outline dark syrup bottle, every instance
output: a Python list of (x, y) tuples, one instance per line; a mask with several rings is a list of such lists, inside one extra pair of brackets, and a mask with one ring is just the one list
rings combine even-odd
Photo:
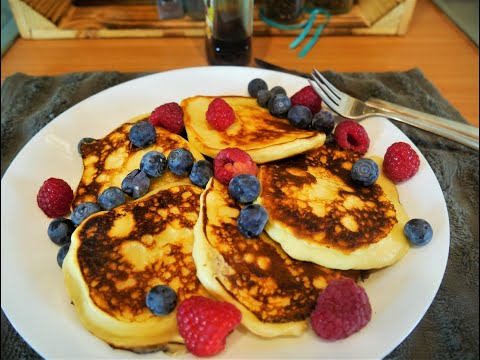
[(206, 48), (207, 58), (210, 65), (249, 65), (251, 58), (251, 45), (253, 10), (253, 1), (231, 1), (233, 0), (223, 1), (213, 0), (207, 2), (207, 27)]

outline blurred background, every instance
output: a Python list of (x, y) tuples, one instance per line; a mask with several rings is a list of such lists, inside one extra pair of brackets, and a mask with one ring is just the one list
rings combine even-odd
[[(2, 0), (1, 34), (2, 56), (17, 36), (35, 39), (93, 37), (152, 37), (175, 36), (203, 36), (205, 31), (204, 20), (204, 6), (209, 0), (47, 0)], [(407, 29), (416, 1), (412, 0), (349, 0), (329, 1), (325, 0), (279, 1), (254, 1), (255, 7), (253, 30), (255, 35), (271, 35), (275, 34), (296, 35), (300, 30), (282, 30), (269, 26), (259, 19), (258, 8), (269, 5), (277, 10), (277, 16), (289, 16), (281, 13), (295, 8), (291, 6), (282, 8), (282, 4), (298, 3), (310, 7), (319, 7), (329, 10), (334, 16), (321, 35), (379, 34), (402, 35)], [(450, 18), (478, 47), (478, 26), (479, 0), (432, 0), (435, 5)], [(307, 18), (308, 14), (304, 11), (304, 16), (296, 19), (300, 22)], [(324, 21), (320, 15), (315, 22)]]
[(433, 2), (455, 22), (476, 44), (478, 47), (479, 35), (479, 0), (433, 0)]
[(1, 52), (2, 56), (9, 47), (13, 42), (18, 35), (18, 29), (16, 25), (15, 20), (9, 6), (8, 0), (1, 0)]

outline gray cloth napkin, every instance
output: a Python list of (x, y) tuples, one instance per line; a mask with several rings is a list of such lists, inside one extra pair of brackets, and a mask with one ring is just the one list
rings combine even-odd
[[(438, 179), (447, 203), (451, 230), (451, 242), (447, 269), (440, 288), (431, 306), (424, 317), (408, 337), (385, 358), (390, 359), (479, 359), (479, 295), (478, 291), (479, 227), (478, 195), (479, 185), (479, 154), (470, 148), (404, 124), (395, 124), (414, 142), (429, 162)], [(34, 134), (58, 115), (83, 99), (112, 86), (148, 74), (140, 73), (97, 72), (93, 73), (74, 73), (57, 76), (34, 77), (19, 73), (5, 79), (1, 89), (1, 170), (2, 176), (15, 156)], [(417, 68), (406, 72), (364, 73), (337, 73), (325, 70), (324, 75), (339, 89), (363, 99), (374, 97), (461, 122), (466, 122), (455, 108), (450, 105)], [(42, 359), (18, 334), (1, 311), (1, 359)], [(414, 293), (411, 302), (415, 301)]]

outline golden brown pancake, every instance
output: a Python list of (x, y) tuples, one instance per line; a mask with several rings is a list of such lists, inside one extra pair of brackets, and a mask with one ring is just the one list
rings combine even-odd
[(140, 352), (159, 350), (170, 352), (176, 352), (183, 348), (184, 339), (178, 333), (176, 318), (176, 310), (166, 316), (155, 316), (146, 306), (145, 301), (146, 295), (151, 288), (157, 285), (168, 285), (177, 292), (177, 305), (192, 295), (210, 296), (197, 278), (195, 265), (192, 257), (193, 235), (193, 228), (198, 216), (200, 195), (203, 189), (193, 185), (173, 185), (169, 187), (157, 189), (154, 193), (114, 209), (93, 214), (78, 227), (72, 236), (71, 246), (63, 264), (65, 285), (81, 321), (88, 330), (114, 347)]
[[(392, 264), (405, 255), (409, 248), (409, 244), (403, 233), (403, 228), (408, 219), (398, 199), (398, 194), (393, 183), (382, 174), (372, 187), (364, 187), (353, 184), (350, 175), (351, 168), (360, 155), (352, 151), (343, 150), (333, 145), (327, 145), (301, 156), (261, 166), (258, 175), (263, 190), (257, 201), (267, 209), (269, 217), (265, 230), (291, 257), (336, 269), (368, 269), (381, 268)], [(380, 159), (376, 158), (377, 163), (381, 169)]]
[[(91, 143), (84, 143), (81, 148), (83, 165), (83, 173), (72, 204), (72, 208), (82, 202), (90, 201), (95, 202), (102, 191), (109, 187), (114, 186), (121, 188), (121, 184), (124, 178), (132, 171), (139, 168), (143, 155), (152, 150), (160, 151), (167, 157), (172, 150), (181, 147), (190, 150), (196, 161), (205, 158), (183, 138), (160, 127), (156, 127), (156, 143), (142, 149), (132, 145), (129, 139), (129, 132), (134, 123), (143, 120), (148, 120), (148, 115), (141, 115), (123, 124), (104, 137)], [(153, 191), (163, 185), (182, 180), (188, 181), (188, 176), (180, 177), (166, 170), (159, 178), (151, 178), (149, 191)], [(128, 196), (127, 201), (132, 200)]]
[(224, 131), (215, 130), (206, 120), (206, 112), (210, 103), (216, 97), (208, 96), (197, 96), (184, 99), (181, 103), (184, 113), (184, 122), (189, 142), (203, 154), (213, 158), (221, 150), (228, 147), (237, 147), (247, 152), (256, 163), (263, 163), (292, 156), (322, 146), (325, 140), (325, 134), (321, 132), (308, 131), (299, 129), (290, 124), (288, 120), (275, 117), (270, 114), (268, 110), (263, 108), (258, 105), (255, 98), (236, 96), (221, 96), (233, 109), (237, 119)]
[(312, 263), (295, 260), (288, 256), (276, 242), (272, 241), (264, 231), (258, 238), (247, 239), (236, 228), (236, 220), (241, 208), (228, 194), (228, 188), (213, 178), (202, 195), (200, 214), (194, 230), (195, 237), (193, 251), (193, 255), (197, 270), (197, 276), (210, 293), (223, 300), (234, 304), (242, 313), (242, 324), (255, 334), (266, 337), (289, 335), (299, 336), (307, 327), (307, 318), (315, 306), (318, 295), (332, 278), (347, 277), (358, 279), (359, 271), (348, 271), (332, 270)]

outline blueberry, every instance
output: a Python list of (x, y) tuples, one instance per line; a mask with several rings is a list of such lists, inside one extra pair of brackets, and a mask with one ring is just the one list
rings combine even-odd
[(312, 123), (312, 129), (316, 131), (321, 131), (328, 135), (329, 134), (333, 131), (335, 123), (334, 122), (334, 118), (333, 114), (328, 111), (322, 110), (321, 110), (313, 116)]
[(259, 196), (261, 187), (259, 180), (253, 175), (249, 174), (239, 174), (232, 178), (230, 182), (228, 187), (229, 193), (235, 200), (243, 204), (252, 202)]
[(133, 145), (140, 148), (144, 148), (154, 143), (156, 138), (156, 133), (154, 125), (147, 121), (143, 120), (136, 123), (131, 127), (129, 134), (129, 138)]
[(71, 243), (66, 243), (68, 244), (65, 244), (58, 250), (57, 255), (57, 263), (62, 269), (64, 260), (69, 250), (70, 244)]
[(157, 285), (149, 290), (146, 296), (146, 305), (154, 315), (158, 316), (161, 315), (167, 315), (172, 312), (175, 308), (177, 304), (177, 295), (175, 291), (171, 287), (164, 285)]
[(283, 94), (277, 94), (272, 97), (271, 98), (268, 103), (268, 108), (271, 114), (278, 117), (284, 117), (287, 113), (292, 105), (291, 101), (289, 97)]
[(363, 158), (356, 161), (353, 166), (351, 170), (351, 178), (354, 183), (364, 186), (370, 186), (374, 184), (378, 178), (379, 174), (379, 168), (376, 162), (367, 158)]
[(49, 238), (53, 242), (57, 245), (63, 245), (71, 241), (71, 236), (75, 229), (75, 225), (70, 219), (62, 218), (56, 218), (49, 224), (47, 233)]
[(121, 183), (121, 188), (124, 193), (136, 199), (137, 198), (141, 197), (147, 193), (150, 186), (150, 180), (145, 172), (139, 169), (135, 169), (129, 173)]
[(181, 176), (189, 174), (193, 166), (194, 162), (194, 158), (190, 151), (186, 149), (182, 148), (176, 148), (168, 154), (167, 163), (170, 171), (176, 175)]
[(140, 170), (142, 170), (150, 177), (158, 177), (163, 174), (166, 169), (166, 158), (161, 152), (157, 151), (150, 151), (143, 156), (140, 163)]
[(254, 78), (256, 79), (251, 80), (249, 84), (248, 85), (248, 92), (251, 97), (255, 97), (256, 99), (258, 91), (264, 89), (264, 90), (268, 90), (268, 86), (266, 82), (262, 79), (258, 78)]
[(205, 187), (209, 180), (213, 175), (213, 166), (209, 161), (205, 160), (199, 160), (193, 164), (189, 177), (192, 183), (196, 185), (201, 187)]
[(287, 114), (287, 118), (292, 125), (298, 128), (303, 129), (307, 129), (311, 126), (312, 120), (312, 114), (311, 110), (307, 107), (303, 105), (293, 105), (289, 110)]
[(405, 235), (412, 245), (421, 246), (425, 245), (431, 241), (433, 234), (433, 230), (431, 226), (427, 221), (423, 219), (416, 218), (410, 220), (405, 224), (404, 229), (404, 233)]
[(77, 226), (88, 217), (93, 214), (97, 212), (102, 211), (101, 210), (100, 206), (96, 203), (92, 202), (84, 202), (79, 204), (74, 208), (74, 209), (71, 215), (71, 219), (73, 223)]
[(274, 94), (281, 94), (285, 95), (287, 94), (285, 89), (283, 87), (279, 86), (276, 86), (269, 90)]
[(258, 91), (257, 96), (257, 101), (258, 105), (264, 108), (268, 108), (268, 103), (270, 99), (274, 94), (271, 92), (267, 90), (261, 89), (263, 90)]
[(96, 141), (96, 139), (89, 137), (85, 137), (80, 140), (77, 146), (77, 150), (80, 155), (82, 155), (82, 145), (87, 143), (91, 143), (95, 141)]
[(258, 204), (249, 204), (242, 209), (239, 216), (237, 220), (237, 227), (240, 233), (246, 237), (251, 238), (259, 236), (263, 230), (267, 222), (268, 218), (268, 214), (266, 209), (262, 206)]
[(97, 200), (98, 205), (105, 210), (110, 210), (125, 203), (126, 199), (125, 193), (121, 189), (117, 187), (113, 186), (106, 189), (101, 193)]

